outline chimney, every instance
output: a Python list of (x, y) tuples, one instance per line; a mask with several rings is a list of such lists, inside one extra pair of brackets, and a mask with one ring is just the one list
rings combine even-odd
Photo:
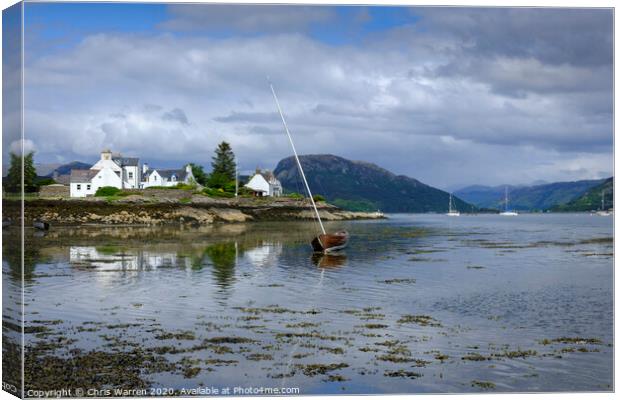
[(149, 167), (147, 163), (143, 163), (142, 169), (142, 173), (145, 174), (149, 169)]
[(186, 169), (186, 173), (188, 174), (192, 174), (192, 166), (189, 164), (187, 164), (185, 168)]
[(108, 149), (104, 149), (101, 153), (101, 160), (111, 160), (112, 152)]

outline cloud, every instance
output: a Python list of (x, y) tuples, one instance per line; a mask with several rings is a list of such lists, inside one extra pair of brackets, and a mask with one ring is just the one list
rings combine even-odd
[(16, 140), (10, 143), (9, 152), (17, 155), (21, 155), (23, 150), (23, 154), (28, 154), (36, 151), (36, 146), (35, 148), (34, 142), (28, 139), (22, 140)]
[[(243, 32), (222, 37), (209, 34), (176, 35), (165, 32), (142, 34), (100, 34), (88, 36), (74, 47), (55, 53), (29, 57), (26, 68), (26, 99), (27, 137), (37, 145), (40, 157), (95, 157), (103, 146), (145, 159), (176, 164), (192, 161), (209, 165), (213, 149), (220, 139), (231, 142), (242, 168), (273, 167), (277, 161), (291, 154), (265, 76), (272, 79), (300, 153), (330, 153), (375, 162), (398, 173), (410, 175), (431, 184), (526, 182), (530, 180), (576, 179), (594, 177), (612, 168), (612, 98), (611, 49), (605, 45), (611, 36), (607, 12), (575, 12), (492, 10), (412, 9), (421, 16), (419, 22), (367, 35), (365, 43), (335, 46), (309, 37), (302, 31), (309, 23), (296, 21), (294, 32), (287, 21), (269, 22), (262, 31), (250, 22), (265, 17), (265, 9), (237, 8), (234, 16), (217, 18), (223, 26)], [(274, 15), (285, 21), (287, 13), (298, 13), (298, 8), (280, 7)], [(210, 7), (197, 6), (196, 15), (209, 14)], [(573, 37), (578, 29), (587, 39)], [(556, 41), (561, 51), (549, 50)], [(596, 41), (587, 50), (584, 41)], [(255, 28), (261, 35), (246, 35)], [(187, 15), (194, 7), (183, 6)]]
[(159, 26), (164, 29), (185, 31), (186, 30), (216, 31), (244, 33), (289, 32), (304, 30), (314, 23), (324, 23), (332, 20), (334, 16), (331, 8), (311, 6), (246, 5), (242, 7), (226, 5), (208, 4), (193, 4), (189, 5), (169, 5), (168, 10), (172, 17)]
[(166, 112), (162, 115), (162, 119), (166, 121), (176, 121), (180, 123), (185, 125), (189, 125), (189, 122), (187, 117), (184, 111), (178, 108), (175, 108), (171, 110), (167, 112)]

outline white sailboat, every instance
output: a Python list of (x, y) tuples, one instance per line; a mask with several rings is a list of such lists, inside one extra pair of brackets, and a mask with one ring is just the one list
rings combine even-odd
[(509, 210), (508, 207), (508, 198), (507, 185), (505, 188), (505, 210), (502, 212), (500, 212), (500, 215), (505, 216), (516, 216), (519, 214), (515, 211)]
[(597, 215), (602, 216), (609, 216), (613, 214), (608, 210), (605, 210), (605, 205), (604, 198), (605, 192), (603, 189), (601, 192), (601, 210), (596, 213)]
[(293, 151), (298, 168), (314, 210), (321, 232), (312, 240), (311, 244), (315, 252), (329, 253), (340, 250), (347, 246), (349, 237), (348, 231), (343, 230), (332, 233), (327, 233), (324, 227), (305, 175), (285, 119), (273, 86), (271, 82), (269, 82), (272, 93), (280, 116)]
[(453, 198), (452, 193), (450, 193), (449, 200), (449, 211), (445, 215), (449, 216), (454, 217), (460, 216), (460, 212), (455, 208), (453, 208)]

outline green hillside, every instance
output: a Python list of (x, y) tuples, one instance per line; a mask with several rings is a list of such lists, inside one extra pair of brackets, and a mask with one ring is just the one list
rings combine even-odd
[(583, 194), (564, 204), (556, 205), (550, 208), (551, 211), (563, 211), (567, 212), (572, 211), (587, 211), (600, 210), (602, 206), (602, 197), (604, 194), (604, 200), (605, 210), (613, 208), (613, 177), (610, 177), (602, 182), (602, 183), (589, 189)]
[(461, 189), (454, 193), (464, 200), (472, 203), (479, 207), (483, 207), (499, 209), (504, 209), (504, 192), (506, 187), (508, 187), (509, 204), (509, 208), (524, 211), (528, 211), (545, 210), (559, 204), (565, 204), (577, 198), (585, 193), (589, 190), (604, 182), (604, 180), (583, 180), (571, 182), (559, 182), (532, 186), (506, 186), (506, 185), (491, 187), (481, 186), (473, 186)]
[[(326, 197), (328, 201), (344, 209), (364, 211), (380, 210), (387, 212), (447, 212), (449, 199), (448, 193), (425, 184), (415, 179), (400, 175), (396, 175), (374, 164), (365, 162), (348, 160), (334, 155), (307, 155), (299, 157), (312, 191)], [(303, 192), (303, 184), (293, 157), (288, 157), (279, 162), (274, 172), (287, 192)], [(454, 204), (459, 211), (468, 212), (476, 208), (454, 196)]]

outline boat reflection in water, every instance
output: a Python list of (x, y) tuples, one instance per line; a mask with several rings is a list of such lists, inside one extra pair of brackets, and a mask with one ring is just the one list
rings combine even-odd
[(314, 265), (315, 265), (319, 268), (337, 268), (341, 267), (346, 263), (347, 259), (346, 254), (329, 254), (317, 253), (313, 253), (311, 258)]

